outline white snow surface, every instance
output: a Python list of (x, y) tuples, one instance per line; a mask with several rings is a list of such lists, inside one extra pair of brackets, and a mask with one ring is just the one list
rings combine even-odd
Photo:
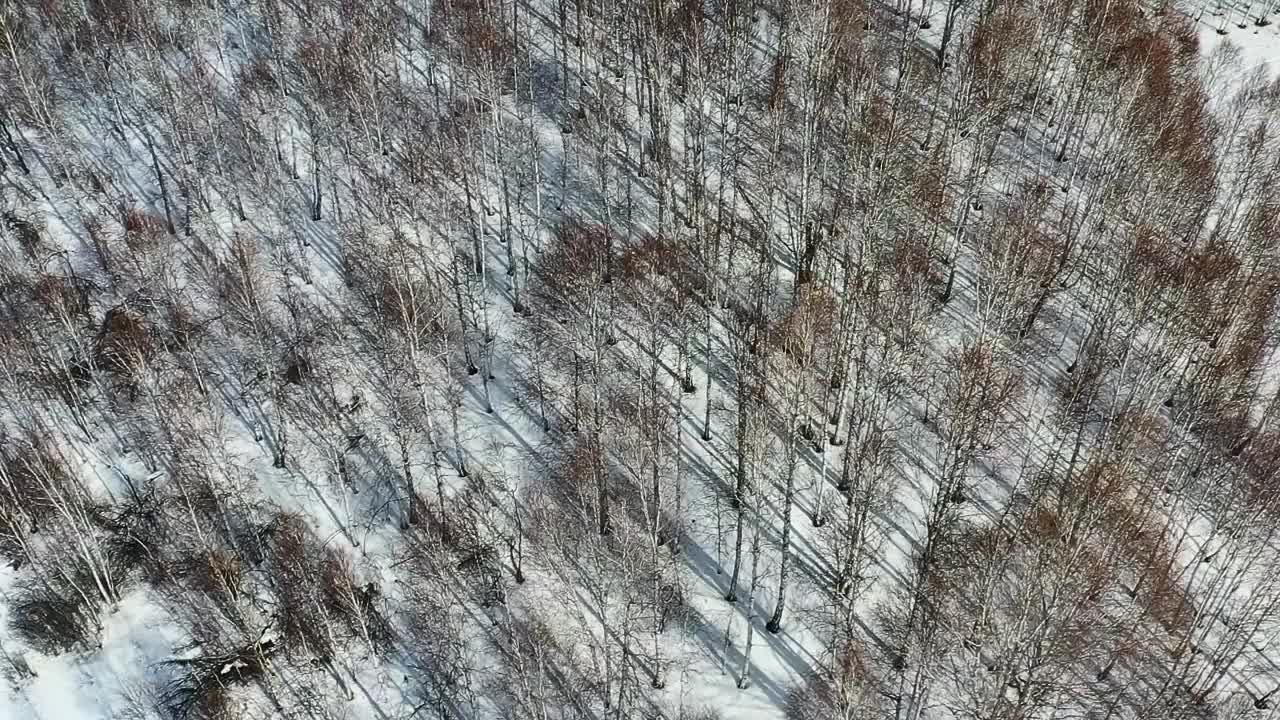
[[(163, 678), (162, 662), (191, 654), (183, 626), (139, 583), (102, 614), (101, 646), (56, 656), (43, 656), (7, 633), (6, 603), (0, 601), (0, 649), (30, 669), (30, 677), (18, 677), (6, 667), (0, 675), (0, 720), (149, 720), (147, 696)], [(738, 690), (722, 654), (722, 639), (728, 626), (732, 649), (728, 663), (734, 668), (745, 627), (742, 607), (724, 602), (725, 579), (713, 573), (717, 565), (714, 518), (705, 505), (689, 529), (691, 544), (685, 569), (690, 594), (686, 599), (703, 625), (687, 634), (671, 635), (672, 653), (682, 660), (659, 695), (668, 709), (711, 707), (725, 718), (751, 720), (780, 717), (789, 689), (820, 663), (820, 645), (801, 619), (777, 636), (764, 632), (762, 619), (772, 607), (772, 581), (766, 582), (757, 598), (757, 627), (750, 686)], [(392, 523), (354, 527), (348, 524), (352, 499), (341, 487), (317, 485), (272, 468), (270, 454), (242, 427), (233, 429), (228, 471), (250, 476), (265, 496), (282, 507), (300, 511), (318, 535), (360, 560), (394, 597), (398, 569), (398, 534)], [(1202, 53), (1210, 57), (1229, 42), (1241, 56), (1232, 71), (1213, 80), (1226, 93), (1258, 69), (1274, 74), (1280, 66), (1280, 16), (1272, 26), (1238, 28), (1228, 15), (1205, 14), (1199, 22)], [(355, 655), (349, 660), (355, 699), (332, 704), (333, 717), (366, 720), (410, 718), (413, 709), (403, 682), (412, 670), (382, 665)], [(518, 478), (529, 469), (520, 461), (523, 440), (539, 433), (520, 413), (506, 411), (514, 404), (499, 384), (495, 388), (493, 417), (483, 411), (478, 390), (464, 399), (463, 423), (470, 448), (477, 454), (486, 453), (496, 443), (508, 448), (506, 473)], [(125, 492), (115, 467), (126, 469), (133, 477), (146, 476), (139, 462), (105, 442), (79, 448), (80, 473), (97, 479), (96, 492), (110, 495)], [(913, 492), (904, 492), (895, 522), (901, 527), (888, 535), (880, 572), (890, 575), (906, 565), (914, 530), (923, 511)], [(701, 391), (686, 401), (686, 451), (697, 462), (723, 465), (724, 446), (699, 440), (704, 395)], [(510, 590), (508, 601), (513, 608), (540, 604), (572, 590), (535, 569), (526, 584)], [(54, 193), (41, 201), (51, 235), (73, 249), (77, 212)], [(150, 204), (158, 202), (141, 143), (134, 141), (129, 151), (135, 162), (112, 168)], [(812, 509), (813, 493), (806, 488), (794, 510), (796, 561), (803, 562), (816, 551), (805, 511)], [(299, 290), (319, 296), (341, 284), (332, 268), (316, 263), (314, 284)], [(540, 117), (537, 131), (549, 156), (555, 156), (563, 137), (549, 118)], [(802, 618), (813, 601), (800, 584), (792, 590), (791, 618)], [(8, 596), (19, 571), (0, 566), (0, 599)], [(774, 577), (776, 558), (769, 553), (762, 561), (761, 577)], [(1003, 457), (995, 464), (1012, 473), (1025, 458)], [(225, 211), (220, 222), (229, 229), (236, 224)], [(356, 502), (374, 504), (387, 498), (360, 497)], [(112, 143), (112, 138), (83, 138), (87, 142)], [(1038, 426), (1023, 429), (1028, 438), (1037, 436)], [(28, 130), (28, 141), (39, 146), (39, 136)], [(694, 494), (691, 505), (711, 502)], [(121, 157), (121, 147), (102, 155)], [(37, 168), (36, 174), (51, 184), (46, 172)], [(317, 457), (304, 460), (318, 467)], [(498, 367), (499, 379), (508, 368)]]

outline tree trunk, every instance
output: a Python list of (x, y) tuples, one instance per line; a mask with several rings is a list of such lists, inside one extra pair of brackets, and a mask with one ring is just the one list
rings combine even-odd
[(747, 634), (743, 654), (743, 659), (737, 680), (737, 687), (744, 690), (747, 686), (751, 663), (752, 646), (754, 638), (755, 607), (754, 601), (759, 582), (760, 541), (759, 536), (759, 507), (754, 509), (754, 530), (751, 553), (752, 557), (751, 580), (746, 604), (747, 608)]
[(150, 133), (144, 131), (147, 147), (151, 157), (154, 171), (159, 187), (166, 220), (166, 230), (171, 235), (176, 235), (176, 230), (172, 218), (171, 205), (167, 187), (154, 146)]
[[(277, 389), (273, 394), (273, 404), (276, 416), (276, 424), (275, 433), (276, 439), (275, 452), (273, 460), (273, 466), (278, 469), (286, 469), (288, 430), (283, 407), (283, 392)], [(273, 377), (270, 381), (277, 384)]]
[(781, 623), (785, 610), (787, 588), (789, 580), (791, 557), (790, 539), (792, 527), (791, 512), (794, 501), (795, 480), (797, 460), (796, 435), (797, 416), (793, 413), (788, 423), (788, 437), (787, 462), (783, 506), (783, 525), (780, 549), (781, 556), (780, 565), (779, 588), (774, 612), (766, 627), (773, 635), (781, 631)]
[(0, 133), (3, 133), (5, 143), (12, 154), (19, 168), (23, 175), (29, 175), (30, 171), (21, 152), (14, 139), (11, 133), (5, 118), (0, 116)]

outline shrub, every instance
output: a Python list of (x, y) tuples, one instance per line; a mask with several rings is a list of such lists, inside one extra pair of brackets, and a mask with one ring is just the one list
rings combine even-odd
[(56, 510), (54, 495), (73, 492), (72, 479), (52, 449), (43, 441), (38, 439), (15, 448), (0, 448), (0, 492), (13, 509), (18, 510), (29, 519), (31, 531), (37, 530)]
[(317, 555), (323, 552), (300, 516), (282, 512), (278, 517), (272, 539), (272, 584), (278, 605), (277, 614), (284, 644), (290, 650), (300, 648), (325, 661), (332, 655), (331, 639), (324, 629), (328, 624), (325, 617), (316, 615), (324, 610), (318, 591)]
[(17, 592), (11, 604), (9, 626), (14, 635), (42, 653), (56, 655), (86, 646), (91, 639), (96, 637), (100, 628), (96, 615), (96, 609), (88, 605), (81, 594), (69, 587), (58, 587), (45, 579)]
[(0, 223), (12, 233), (25, 253), (33, 259), (44, 251), (44, 243), (42, 233), (42, 224), (37, 221), (21, 217), (10, 211), (0, 212)]
[(89, 308), (88, 295), (83, 283), (77, 283), (65, 277), (46, 273), (38, 279), (32, 289), (32, 297), (40, 304), (51, 312), (65, 312), (73, 316), (87, 318)]
[(108, 311), (100, 327), (95, 344), (95, 363), (100, 367), (109, 371), (124, 374), (128, 374), (138, 361), (146, 361), (153, 357), (157, 348), (152, 331), (144, 316), (124, 306), (119, 306)]
[(378, 585), (372, 582), (361, 585), (356, 582), (349, 558), (331, 549), (320, 561), (320, 579), (327, 602), (334, 612), (340, 616), (350, 631), (366, 640), (371, 650), (380, 655), (390, 650), (394, 641), (393, 631), (390, 624), (378, 609), (377, 604), (381, 594)]
[(284, 377), (286, 382), (290, 384), (300, 384), (313, 376), (314, 370), (311, 362), (302, 349), (296, 348), (287, 352), (284, 359), (285, 369)]
[(120, 576), (130, 570), (145, 566), (153, 579), (158, 579), (168, 572), (160, 555), (164, 547), (168, 546), (166, 528), (160, 517), (161, 503), (153, 488), (148, 488), (142, 494), (130, 493), (118, 505), (96, 508), (94, 514), (95, 523), (107, 532), (105, 547), (110, 565), (114, 575)]
[(391, 626), (377, 607), (381, 592), (375, 583), (358, 584), (349, 559), (340, 549), (322, 543), (297, 515), (282, 513), (277, 516), (272, 537), (271, 580), (277, 603), (277, 611), (283, 643), (289, 650), (299, 649), (324, 662), (328, 662), (335, 650), (334, 642), (339, 636), (358, 639), (378, 654), (390, 649), (394, 639)]
[(236, 686), (244, 685), (262, 676), (265, 666), (265, 659), (279, 650), (278, 644), (270, 639), (253, 642), (230, 651), (188, 659), (175, 659), (164, 664), (177, 669), (182, 672), (161, 692), (161, 704), (168, 716), (176, 720), (220, 720), (234, 717), (229, 707), (229, 690)]
[(159, 247), (166, 232), (167, 224), (164, 218), (146, 210), (135, 208), (129, 208), (124, 211), (125, 242), (130, 251), (137, 253), (153, 250)]

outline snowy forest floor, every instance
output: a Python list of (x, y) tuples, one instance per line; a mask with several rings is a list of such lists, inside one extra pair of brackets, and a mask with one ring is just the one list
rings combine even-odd
[(3, 7), (0, 216), (0, 719), (195, 718), (1056, 718), (1275, 717), (1280, 596), (1280, 415), (1274, 366), (1280, 274), (1280, 91), (1268, 62), (1280, 62), (1280, 10), (1255, 3), (1070, 0), (782, 0), (776, 3), (405, 0), (382, 7), (350, 2), (54, 0)]

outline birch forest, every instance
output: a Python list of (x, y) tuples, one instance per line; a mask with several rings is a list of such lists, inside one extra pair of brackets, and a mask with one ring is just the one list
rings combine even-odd
[(1280, 0), (0, 0), (0, 719), (59, 720), (1280, 720)]

